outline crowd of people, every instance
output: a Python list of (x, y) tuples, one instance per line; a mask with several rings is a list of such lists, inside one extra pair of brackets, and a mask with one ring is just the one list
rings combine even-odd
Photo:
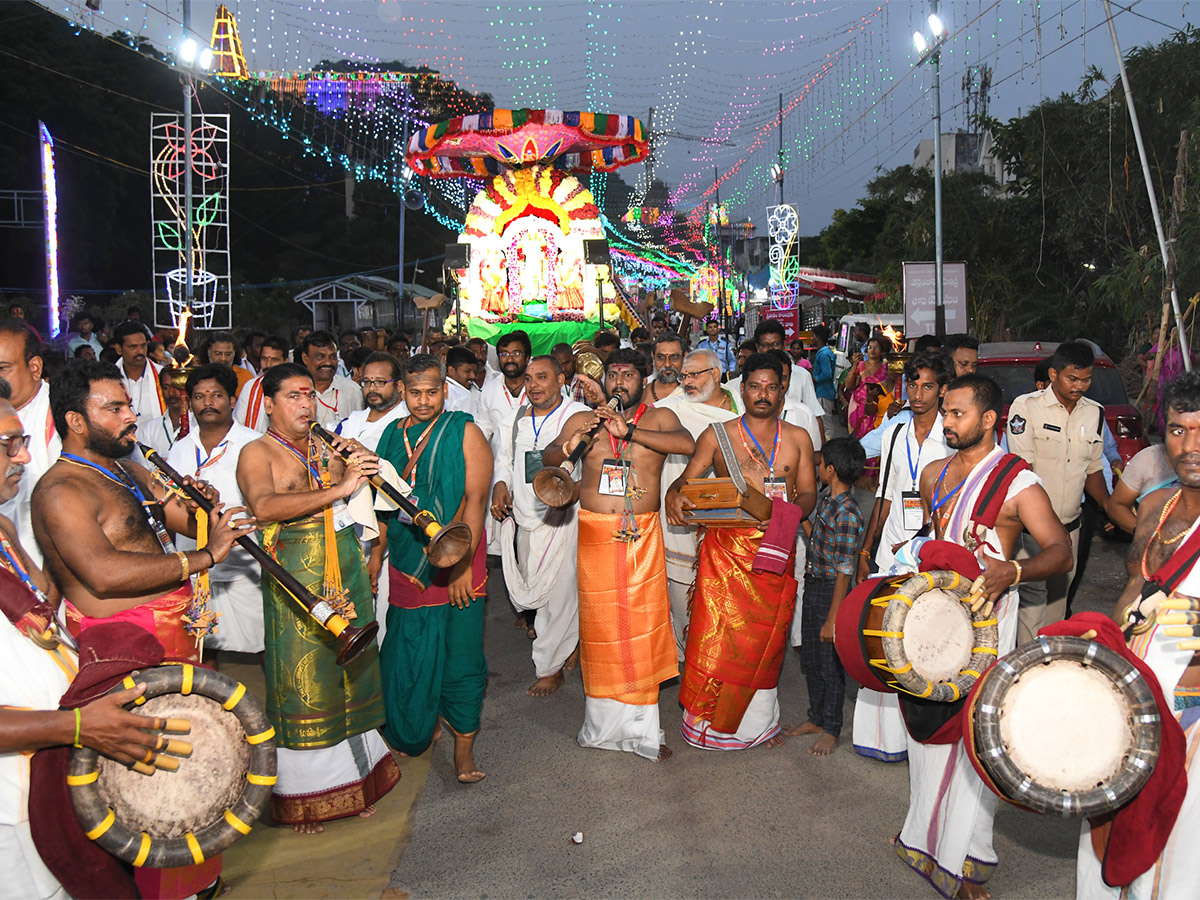
[[(417, 756), (448, 731), (456, 780), (469, 785), (486, 777), (475, 753), (488, 677), (483, 641), (485, 603), (513, 609), (518, 640), (530, 639), (531, 698), (551, 697), (577, 668), (586, 693), (576, 743), (662, 761), (672, 754), (660, 723), (659, 687), (678, 677), (684, 744), (707, 751), (747, 750), (807, 735), (812, 755), (832, 754), (842, 734), (847, 677), (835, 646), (839, 612), (853, 589), (879, 575), (918, 571), (937, 545), (956, 544), (999, 630), (999, 656), (1065, 618), (1085, 494), (1135, 535), (1124, 607), (1135, 600), (1200, 517), (1200, 376), (1180, 375), (1165, 393), (1164, 443), (1136, 456), (1111, 489), (1103, 474), (1104, 410), (1086, 397), (1095, 355), (1088, 342), (1061, 343), (1006, 417), (998, 384), (976, 371), (978, 341), (967, 335), (916, 338), (899, 371), (886, 360), (897, 349), (880, 333), (858, 333), (847, 373), (838, 373), (829, 329), (817, 325), (811, 347), (766, 319), (740, 344), (707, 321), (702, 339), (673, 331), (666, 312), (626, 337), (602, 329), (586, 342), (537, 348), (525, 330), (511, 326), (489, 342), (430, 329), (416, 341), (403, 332), (298, 329), (290, 341), (258, 331), (209, 334), (194, 355), (144, 325), (136, 308), (105, 336), (81, 313), (62, 351), (48, 347), (22, 318), (0, 319), (0, 576), (11, 575), (0, 592), (0, 767), (4, 768), (0, 848), (13, 896), (89, 895), (95, 889), (38, 838), (52, 805), (29, 801), (26, 751), (58, 746), (90, 747), (121, 762), (155, 766), (164, 742), (124, 708), (140, 687), (58, 710), (74, 666), (169, 660), (219, 666), (221, 652), (261, 654), (279, 762), (270, 815), (304, 834), (333, 819), (368, 815), (401, 776), (391, 752)], [(894, 840), (898, 855), (944, 896), (978, 897), (996, 864), (991, 825), (997, 799), (965, 758), (961, 740), (935, 743), (915, 736), (898, 695), (860, 688), (854, 707), (853, 746), (859, 755), (910, 766), (910, 809)], [(339, 616), (356, 625), (378, 622), (378, 641), (343, 670), (334, 640), (237, 541), (248, 535)], [(1190, 897), (1200, 877), (1185, 842), (1200, 824), (1200, 792), (1180, 784), (1188, 802), (1131, 896)], [(471, 538), (457, 562), (440, 568), (429, 558), (430, 530), (371, 486), (387, 480), (434, 521), (465, 524)], [(1085, 824), (1079, 855), (1080, 897), (1116, 897), (1124, 886), (1104, 882), (1105, 833)], [(782, 725), (777, 682), (789, 648), (795, 648), (809, 691), (805, 722)], [(1191, 656), (1160, 687), (1177, 703), (1194, 750), (1200, 666)], [(214, 891), (219, 868), (208, 861), (172, 882), (173, 897)], [(721, 478), (736, 524), (718, 528), (700, 495)], [(157, 468), (159, 457), (217, 505), (208, 515)], [(143, 897), (169, 895), (140, 868), (136, 880)], [(745, 513), (757, 495), (771, 503), (768, 517)], [(549, 469), (562, 498), (538, 486)], [(147, 632), (162, 652), (144, 660)]]

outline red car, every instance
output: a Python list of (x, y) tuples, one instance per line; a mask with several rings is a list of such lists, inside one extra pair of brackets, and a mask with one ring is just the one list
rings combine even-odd
[[(981, 344), (979, 349), (978, 372), (992, 378), (1001, 386), (1004, 402), (1004, 415), (999, 427), (1005, 429), (1009, 406), (1015, 397), (1036, 390), (1032, 373), (1038, 363), (1052, 355), (1058, 342), (1002, 342)], [(1126, 463), (1139, 451), (1147, 446), (1141, 414), (1130, 402), (1120, 375), (1111, 359), (1099, 353), (1096, 358), (1091, 385), (1086, 396), (1104, 406), (1108, 426), (1116, 440), (1121, 458)]]

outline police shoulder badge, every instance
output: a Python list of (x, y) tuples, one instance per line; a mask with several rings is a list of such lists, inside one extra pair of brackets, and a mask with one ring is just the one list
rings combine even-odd
[(1009, 430), (1012, 434), (1017, 435), (1023, 434), (1026, 426), (1026, 420), (1019, 415), (1012, 417), (1009, 421)]

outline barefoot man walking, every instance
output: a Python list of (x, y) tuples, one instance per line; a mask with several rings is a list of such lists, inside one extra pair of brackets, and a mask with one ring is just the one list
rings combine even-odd
[[(336, 664), (336, 641), (289, 597), (274, 578), (262, 573), (266, 652), (267, 712), (275, 729), (278, 752), (278, 780), (271, 801), (275, 821), (290, 824), (299, 833), (323, 832), (322, 821), (374, 813), (374, 803), (394, 786), (401, 774), (377, 730), (384, 720), (378, 653), (373, 646), (344, 668)], [(355, 441), (344, 442), (354, 450), (346, 464), (310, 434), (318, 399), (311, 373), (296, 364), (284, 363), (267, 370), (262, 381), (265, 410), (271, 422), (267, 434), (242, 448), (236, 478), (245, 501), (263, 524), (263, 546), (311, 592), (324, 598), (357, 627), (374, 620), (374, 606), (366, 565), (346, 502), (378, 468), (378, 458)]]
[(643, 400), (646, 359), (635, 350), (619, 349), (609, 354), (605, 362), (605, 391), (620, 402), (619, 413), (610, 405), (572, 415), (542, 459), (545, 465), (559, 465), (597, 424), (604, 425), (584, 456), (580, 493), (578, 561), (581, 665), (585, 691), (585, 720), (576, 740), (582, 746), (631, 752), (657, 761), (670, 755), (659, 726), (658, 685), (678, 673), (668, 599), (662, 529), (659, 516), (661, 470), (668, 453), (692, 453), (696, 444), (671, 410), (648, 407)]
[(684, 525), (683, 510), (694, 505), (679, 493), (686, 481), (700, 478), (711, 468), (717, 477), (731, 477), (741, 491), (746, 484), (775, 501), (771, 521), (779, 520), (779, 532), (768, 541), (766, 529), (758, 526), (707, 528), (701, 540), (680, 696), (685, 711), (681, 731), (687, 743), (705, 749), (729, 750), (781, 745), (777, 683), (787, 644), (797, 591), (792, 558), (801, 521), (811, 512), (817, 500), (812, 441), (805, 430), (777, 418), (783, 401), (781, 362), (768, 354), (754, 354), (744, 366), (741, 391), (744, 416), (714, 424), (701, 434), (689, 464), (666, 492), (668, 519), (672, 525)]
[[(1041, 580), (1067, 570), (1071, 566), (1070, 539), (1054, 513), (1039, 478), (995, 444), (995, 427), (1003, 405), (1000, 387), (987, 377), (969, 373), (949, 382), (943, 403), (945, 445), (956, 452), (948, 460), (931, 462), (921, 472), (919, 483), (924, 514), (933, 520), (936, 538), (962, 546), (975, 554), (999, 628), (999, 656), (1015, 648), (1018, 616), (1016, 583), (1026, 580)], [(903, 830), (895, 841), (896, 853), (945, 897), (984, 898), (991, 896), (983, 885), (998, 864), (993, 842), (993, 822), (997, 799), (978, 776), (962, 748), (961, 736), (955, 743), (924, 743), (913, 736), (913, 722), (905, 721), (909, 731), (908, 747), (910, 803)], [(1042, 552), (1018, 563), (1013, 560), (1023, 528), (1037, 541)], [(900, 551), (911, 558), (917, 537)]]
[(576, 550), (578, 534), (577, 511), (573, 504), (556, 510), (538, 500), (532, 489), (532, 479), (542, 464), (542, 453), (572, 414), (591, 412), (586, 405), (564, 398), (565, 375), (559, 362), (552, 356), (536, 356), (529, 362), (525, 376), (525, 393), (529, 403), (522, 405), (507, 433), (499, 434), (491, 513), (500, 526), (503, 569), (511, 600), (519, 609), (537, 611), (532, 653), (537, 681), (525, 692), (531, 696), (546, 696), (558, 690), (564, 680), (564, 672), (574, 668), (579, 637)]

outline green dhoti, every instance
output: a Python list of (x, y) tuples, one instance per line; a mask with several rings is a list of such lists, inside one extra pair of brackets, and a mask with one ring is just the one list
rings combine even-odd
[[(279, 747), (301, 750), (329, 747), (383, 725), (384, 717), (378, 650), (373, 645), (345, 667), (338, 666), (336, 638), (322, 626), (266, 572), (262, 581), (264, 606), (267, 713), (275, 729)], [(320, 521), (281, 526), (264, 542), (279, 562), (316, 596), (322, 595), (326, 551), (324, 525)], [(336, 541), (342, 584), (355, 608), (350, 622), (358, 627), (374, 620), (374, 601), (360, 544), (353, 527), (337, 532)]]
[(478, 731), (486, 682), (487, 667), (482, 647), (484, 615), (483, 599), (475, 599), (462, 609), (449, 603), (417, 608), (388, 607), (383, 648), (380, 659), (386, 691), (387, 715), (383, 733), (393, 747), (411, 756), (420, 755), (429, 746), (439, 714), (460, 735)]

